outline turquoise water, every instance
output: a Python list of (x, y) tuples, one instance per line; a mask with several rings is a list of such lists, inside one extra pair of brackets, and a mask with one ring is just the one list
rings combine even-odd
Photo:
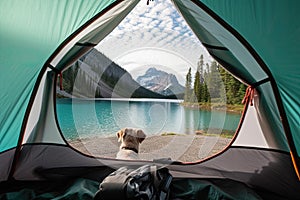
[(213, 111), (213, 112), (187, 108), (181, 106), (179, 102), (164, 100), (163, 101), (146, 99), (136, 100), (93, 100), (57, 99), (57, 114), (60, 127), (64, 135), (68, 139), (73, 139), (94, 136), (106, 136), (115, 135), (118, 130), (125, 127), (134, 127), (143, 129), (146, 134), (149, 135), (161, 134), (165, 132), (194, 134), (196, 130), (209, 129), (217, 129), (236, 130), (240, 119), (240, 114), (235, 114), (218, 111)]

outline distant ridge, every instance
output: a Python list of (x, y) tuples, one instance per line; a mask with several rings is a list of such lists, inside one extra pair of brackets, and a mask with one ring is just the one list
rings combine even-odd
[[(64, 72), (63, 76), (65, 92), (70, 94), (75, 97), (88, 98), (171, 98), (168, 96), (162, 95), (147, 89), (138, 84), (127, 71), (115, 63), (103, 54), (96, 50), (97, 49), (92, 49), (91, 51), (82, 57), (70, 68)], [(65, 96), (65, 93), (61, 93), (61, 95)]]
[(169, 96), (173, 95), (180, 96), (184, 93), (185, 87), (179, 84), (179, 83), (175, 75), (161, 70), (156, 69), (155, 67), (151, 67), (146, 71), (144, 75), (137, 77), (136, 81), (142, 86), (152, 91), (160, 94), (165, 96)]

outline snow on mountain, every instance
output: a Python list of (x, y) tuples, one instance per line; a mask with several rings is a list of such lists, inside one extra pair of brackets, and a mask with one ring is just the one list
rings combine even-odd
[(161, 70), (157, 70), (156, 68), (152, 67), (146, 71), (144, 75), (137, 77), (136, 81), (142, 86), (150, 90), (160, 94), (168, 96), (169, 95), (175, 95), (184, 93), (184, 86), (180, 85), (175, 75)]

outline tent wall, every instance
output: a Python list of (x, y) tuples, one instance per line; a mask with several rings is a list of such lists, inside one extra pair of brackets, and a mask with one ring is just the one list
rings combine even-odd
[[(201, 0), (204, 4), (221, 18), (243, 37), (247, 42), (257, 53), (261, 60), (261, 64), (266, 72), (274, 78), (276, 82), (280, 96), (275, 98), (280, 98), (276, 103), (280, 104), (281, 100), (283, 108), (280, 112), (285, 127), (285, 131), (292, 135), (292, 139), (299, 156), (300, 152), (300, 137), (299, 130), (300, 124), (299, 120), (300, 112), (300, 84), (294, 84), (300, 81), (299, 67), (300, 63), (299, 56), (299, 48), (300, 43), (299, 36), (300, 33), (299, 14), (298, 8), (300, 7), (300, 1), (289, 1), (271, 0), (259, 1), (251, 0), (246, 2), (233, 0), (225, 1)], [(268, 96), (264, 97), (268, 104), (264, 104), (271, 109), (277, 107)], [(273, 113), (267, 113), (272, 115)]]
[[(264, 116), (268, 116), (268, 123), (272, 125), (274, 122), (281, 121), (274, 126), (283, 126), (274, 131), (277, 139), (284, 139), (278, 143), (283, 144), (286, 139), (288, 143), (293, 162), (296, 172), (300, 179), (299, 165), (300, 167), (299, 151), (300, 147), (299, 122), (299, 112), (300, 108), (299, 93), (299, 87), (296, 86), (298, 92), (292, 93), (287, 87), (295, 87), (290, 84), (300, 78), (300, 74), (295, 72), (300, 61), (293, 55), (297, 55), (298, 49), (293, 47), (300, 42), (297, 36), (293, 34), (289, 37), (290, 33), (299, 32), (300, 26), (293, 14), (297, 15), (297, 7), (299, 7), (299, 2), (266, 1), (257, 3), (257, 1), (237, 2), (233, 0), (220, 3), (208, 0), (203, 1), (175, 1), (175, 3), (189, 24), (199, 34), (196, 34), (204, 45), (214, 50), (208, 49), (214, 58), (226, 67), (230, 71), (237, 76), (241, 78), (249, 84), (256, 87), (260, 84), (266, 81), (270, 81), (271, 85), (270, 91), (259, 90), (264, 101), (262, 106), (267, 108), (259, 111)], [(209, 33), (209, 37), (201, 38), (201, 32), (205, 33)], [(282, 64), (288, 64), (285, 68), (285, 73), (282, 73)], [(288, 71), (293, 74), (290, 79), (286, 72)], [(241, 61), (241, 66), (236, 62), (231, 62), (235, 60)], [(286, 25), (290, 23), (291, 19), (294, 26)], [(253, 77), (253, 70), (258, 74)], [(283, 40), (284, 36), (288, 37), (288, 40)], [(227, 50), (231, 52), (227, 58)], [(284, 88), (283, 90), (280, 85), (284, 83)], [(267, 40), (261, 41), (268, 36)], [(279, 23), (274, 24), (277, 19)], [(283, 45), (278, 47), (277, 43)], [(280, 115), (273, 115), (278, 112)], [(272, 101), (275, 96), (276, 101)], [(215, 51), (215, 49), (223, 51)], [(280, 59), (272, 59), (275, 57)], [(222, 28), (226, 30), (221, 31)]]
[[(57, 68), (57, 70), (62, 70), (75, 62), (78, 58), (78, 57), (86, 52), (95, 45), (117, 26), (120, 22), (137, 3), (139, 1), (124, 1), (105, 12), (97, 19), (87, 26), (85, 30), (79, 33), (61, 50), (51, 63), (52, 66)], [(24, 137), (23, 143), (43, 142), (64, 144), (64, 140), (61, 136), (55, 120), (56, 116), (55, 109), (55, 103), (53, 100), (56, 88), (56, 73), (48, 71), (42, 80), (31, 110), (26, 131)]]
[[(1, 132), (4, 138), (9, 137), (10, 141), (14, 141), (14, 145), (10, 146), (0, 145), (2, 151), (9, 147), (17, 146), (16, 153), (13, 157), (13, 162), (10, 170), (10, 176), (12, 176), (18, 164), (21, 148), (20, 144), (33, 143), (48, 143), (65, 144), (64, 138), (62, 136), (56, 122), (55, 105), (54, 101), (56, 82), (56, 76), (59, 71), (71, 64), (82, 54), (89, 50), (91, 44), (96, 43), (94, 45), (106, 36), (106, 34), (113, 30), (119, 23), (138, 2), (137, 0), (135, 1), (121, 1), (114, 5), (111, 1), (103, 2), (98, 2), (97, 7), (93, 4), (84, 6), (85, 2), (80, 5), (70, 1), (70, 4), (80, 8), (73, 10), (67, 10), (70, 8), (66, 4), (68, 2), (61, 2), (61, 4), (56, 5), (54, 7), (63, 5), (69, 8), (60, 12), (65, 13), (61, 14), (62, 20), (70, 20), (69, 25), (70, 27), (71, 22), (77, 23), (81, 16), (86, 18), (87, 23), (81, 26), (82, 31), (74, 30), (76, 32), (70, 35), (69, 43), (63, 42), (54, 52), (49, 58), (52, 65), (51, 67), (48, 60), (39, 74), (39, 78), (34, 79), (36, 86), (33, 91), (22, 95), (27, 95), (27, 99), (31, 94), (31, 99), (29, 105), (28, 102), (24, 104), (24, 110), (26, 110), (26, 116), (19, 111), (19, 117), (23, 118), (18, 121), (14, 121), (14, 125), (19, 122), (19, 126), (23, 125), (23, 128), (15, 132), (21, 134), (14, 134), (12, 138), (8, 132)], [(93, 13), (90, 6), (99, 8), (96, 18), (89, 14)], [(77, 19), (66, 19), (64, 15), (67, 15), (68, 11), (71, 16)], [(86, 8), (89, 15), (82, 15), (82, 8)], [(49, 39), (48, 43), (52, 42), (53, 37), (50, 33), (49, 38), (42, 38), (45, 39)], [(60, 24), (62, 27), (61, 33), (66, 29), (65, 24)], [(59, 63), (59, 67), (55, 70), (53, 64), (60, 62)], [(76, 11), (81, 12), (79, 16), (73, 15)], [(38, 66), (42, 67), (43, 63), (34, 67), (38, 70)], [(48, 71), (46, 75), (42, 76), (44, 71)], [(19, 85), (22, 81), (26, 81), (23, 79), (19, 79)], [(60, 61), (66, 53), (67, 54), (61, 62)], [(54, 17), (54, 23), (58, 19)], [(49, 55), (44, 57), (45, 61)], [(46, 31), (44, 26), (42, 31)], [(53, 68), (53, 72), (48, 70)], [(40, 26), (31, 22), (38, 27)], [(104, 29), (105, 33), (100, 30)], [(75, 28), (79, 28), (73, 24)], [(5, 140), (1, 140), (1, 142), (5, 142)], [(50, 67), (47, 69), (44, 67)]]
[(54, 96), (56, 89), (56, 75), (57, 74), (52, 71), (51, 71), (46, 74), (46, 77), (44, 87), (44, 92), (42, 100), (41, 109), (41, 111), (38, 117), (38, 120), (36, 125), (32, 131), (29, 136), (25, 136), (27, 139), (25, 143), (50, 143), (65, 144), (64, 138), (62, 138), (59, 128), (57, 127), (56, 118), (55, 105), (54, 100)]
[(0, 152), (16, 146), (24, 117), (29, 101), (32, 92), (37, 80), (42, 67), (51, 55), (65, 39), (69, 37), (76, 30), (93, 17), (113, 3), (115, 0), (99, 1), (87, 1), (83, 0), (65, 1), (51, 1), (53, 0), (44, 1), (28, 0), (24, 1), (13, 0), (9, 1), (0, 1), (0, 22), (1, 26), (0, 33), (1, 71), (0, 78), (1, 82), (0, 87), (0, 104), (2, 108), (0, 115)]
[[(195, 179), (199, 178), (204, 179), (229, 179), (244, 183), (254, 189), (268, 193), (273, 193), (279, 197), (283, 196), (283, 199), (297, 199), (299, 194), (300, 186), (296, 175), (293, 171), (290, 155), (285, 152), (249, 147), (231, 147), (226, 151), (219, 155), (202, 162), (188, 165), (177, 164), (167, 165), (175, 179)], [(20, 158), (20, 164), (15, 172), (14, 177), (17, 180), (65, 180), (69, 178), (85, 177), (100, 181), (106, 176), (114, 170), (124, 166), (124, 161), (111, 159), (97, 159), (80, 154), (68, 146), (64, 145), (35, 144), (33, 145), (28, 144), (23, 146)], [(138, 166), (151, 163), (146, 161), (142, 162), (134, 161), (127, 161), (125, 166)]]
[(273, 193), (278, 197), (285, 199), (298, 199), (299, 195), (300, 185), (297, 177), (293, 170), (291, 159), (289, 154), (285, 152), (275, 151), (257, 148), (237, 147), (230, 147), (228, 150), (221, 154), (198, 164), (190, 165), (173, 165), (169, 166), (173, 173), (174, 177), (183, 178), (222, 178), (234, 180), (244, 183), (251, 187), (261, 191)]
[[(275, 125), (271, 126), (270, 123), (270, 119), (268, 119), (268, 116), (265, 116), (266, 111), (264, 111), (264, 104), (261, 103), (261, 97), (258, 91), (255, 90), (254, 97), (248, 106), (245, 115), (244, 120), (242, 121), (240, 129), (237, 136), (234, 141), (232, 145), (235, 146), (255, 147), (262, 148), (282, 150), (289, 152), (289, 148), (284, 135), (277, 133), (281, 133), (278, 131), (280, 127), (282, 130), (282, 126), (277, 126), (278, 129), (274, 129)], [(267, 87), (270, 92), (270, 83), (265, 83), (263, 87)], [(276, 123), (276, 124), (280, 125), (280, 122)], [(273, 109), (276, 111), (278, 109)]]
[(211, 16), (192, 1), (178, 0), (173, 2), (174, 3), (194, 32), (195, 34), (213, 57), (222, 64), (222, 62), (227, 63), (224, 67), (247, 83), (251, 84), (264, 79), (268, 77), (253, 57), (238, 39), (230, 32)]
[[(255, 118), (260, 138), (265, 141), (259, 144), (254, 141), (249, 147), (244, 147), (243, 138), (250, 131), (245, 128), (233, 147), (219, 155), (203, 162), (187, 165), (169, 165), (175, 177), (188, 178), (225, 178), (243, 182), (253, 187), (297, 199), (300, 188), (288, 151), (292, 144), (299, 155), (300, 151), (299, 118), (300, 101), (299, 66), (298, 54), (300, 26), (298, 22), (300, 2), (272, 0), (258, 1), (241, 1), (231, 0), (225, 1), (203, 0), (201, 2), (215, 13), (239, 34), (238, 38), (220, 24), (206, 12), (195, 5), (200, 2), (196, 0), (189, 1), (173, 0), (198, 37), (218, 61), (225, 64), (231, 72), (250, 84), (255, 84), (263, 80), (271, 80), (273, 84), (269, 83), (257, 86), (257, 90), (261, 96)], [(42, 120), (32, 119), (34, 125), (28, 130), (23, 146), (17, 146), (19, 137), (25, 132), (27, 118), (33, 103), (44, 101), (37, 110), (42, 112), (54, 108), (53, 101), (49, 101), (55, 88), (55, 73), (69, 65), (80, 55), (100, 40), (114, 28), (130, 9), (124, 11), (124, 15), (105, 18), (112, 23), (93, 24), (94, 20), (104, 10), (116, 4), (114, 0), (96, 1), (75, 0), (71, 1), (44, 1), (28, 0), (24, 1), (13, 0), (0, 2), (0, 22), (1, 26), (0, 33), (1, 70), (0, 79), (0, 104), (2, 108), (0, 115), (0, 181), (7, 180), (9, 174), (17, 180), (42, 180), (46, 178), (59, 178), (79, 176), (82, 167), (100, 167), (99, 174), (105, 177), (111, 170), (110, 166), (119, 167), (124, 166), (124, 161), (105, 159), (97, 159), (80, 154), (64, 143), (57, 128), (53, 111), (40, 114)], [(45, 81), (43, 99), (39, 95), (36, 102), (34, 100), (40, 81)], [(87, 28), (86, 24), (95, 25), (86, 36), (82, 35), (78, 37), (80, 27)], [(47, 67), (52, 68), (54, 72), (49, 72), (49, 77), (42, 79)], [(285, 135), (286, 130), (291, 134), (288, 147)], [(125, 164), (138, 165), (145, 163), (132, 161)], [(275, 126), (264, 127), (265, 123), (271, 125), (275, 123)], [(278, 91), (273, 94), (274, 84)], [(247, 46), (241, 42), (247, 40)], [(278, 102), (282, 102), (282, 107), (278, 106)], [(274, 141), (269, 140), (270, 137), (275, 137)], [(284, 128), (281, 121), (282, 116)]]
[(1, 153), (0, 156), (1, 163), (0, 166), (0, 182), (5, 181), (7, 180), (10, 172), (11, 167), (13, 162), (13, 158), (15, 153), (15, 149), (11, 149)]
[(51, 65), (56, 67), (57, 69), (62, 70), (71, 65), (81, 57), (85, 53), (93, 47), (95, 46), (113, 30), (127, 15), (135, 6), (139, 1), (137, 0), (124, 0), (126, 1), (121, 1), (116, 5), (105, 12), (101, 13), (101, 16), (96, 19), (90, 24), (86, 24), (86, 27), (80, 32), (70, 41), (60, 51), (56, 56), (51, 63)]
[[(173, 1), (183, 15), (186, 20), (193, 29), (197, 36), (208, 49), (212, 56), (231, 72), (249, 84), (254, 85), (262, 81), (267, 80), (268, 76), (254, 57), (240, 40), (236, 37), (240, 35), (235, 35), (227, 29), (209, 14), (193, 3), (193, 1)], [(278, 108), (274, 99), (274, 95), (272, 91), (272, 87), (264, 86), (257, 89), (259, 95), (266, 101), (261, 101), (256, 105), (261, 105), (257, 108), (267, 107), (264, 109), (259, 109), (260, 116), (268, 117), (264, 120), (260, 120), (261, 124), (258, 126), (266, 126), (267, 123), (274, 127), (267, 128), (274, 132), (276, 143), (284, 150), (289, 151), (286, 141), (285, 134), (282, 127), (282, 123), (279, 121)], [(265, 135), (269, 134), (270, 130), (266, 130)], [(243, 128), (246, 129), (251, 129), (251, 123), (250, 126)], [(265, 137), (271, 138), (268, 136), (262, 136)], [(239, 7), (236, 8), (238, 11)], [(264, 85), (269, 85), (265, 83)]]
[[(174, 2), (177, 7), (203, 44), (207, 47), (212, 56), (225, 67), (235, 75), (239, 77), (247, 83), (257, 88), (260, 93), (261, 97), (259, 114), (267, 119), (276, 139), (281, 146), (285, 149), (285, 141), (287, 141), (296, 171), (300, 179), (300, 174), (299, 170), (300, 162), (299, 155), (300, 151), (299, 118), (300, 103), (299, 99), (300, 93), (299, 83), (295, 86), (296, 79), (300, 80), (300, 73), (296, 73), (300, 62), (297, 58), (298, 51), (296, 47), (300, 42), (298, 35), (300, 28), (297, 18), (299, 14), (296, 8), (300, 6), (300, 2), (292, 1), (287, 2), (270, 0), (261, 2), (253, 1), (244, 2), (233, 0), (220, 2), (208, 0), (199, 1), (195, 0), (189, 1), (183, 1), (179, 0)], [(260, 84), (270, 81), (271, 87), (261, 87)], [(289, 91), (289, 87), (294, 89)]]

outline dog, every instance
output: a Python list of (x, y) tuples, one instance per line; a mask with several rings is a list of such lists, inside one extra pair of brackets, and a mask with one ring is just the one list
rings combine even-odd
[(118, 159), (137, 160), (139, 159), (138, 153), (139, 151), (139, 144), (143, 142), (146, 137), (146, 135), (141, 129), (131, 128), (125, 128), (117, 132), (118, 142), (121, 142), (120, 148), (118, 153), (117, 154), (116, 158)]

